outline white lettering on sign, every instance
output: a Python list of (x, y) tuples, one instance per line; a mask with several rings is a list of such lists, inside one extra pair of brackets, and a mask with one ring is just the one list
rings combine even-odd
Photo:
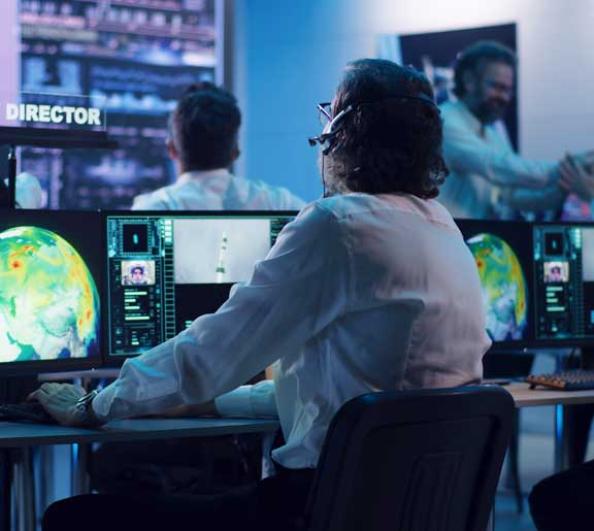
[(50, 112), (50, 118), (52, 123), (58, 124), (62, 122), (64, 118), (62, 114), (62, 110), (60, 106), (52, 106)]
[(17, 104), (14, 104), (10, 103), (6, 105), (6, 119), (12, 121), (17, 120), (19, 115), (19, 108)]
[(48, 105), (40, 105), (39, 108), (39, 121), (45, 123), (51, 122), (50, 121), (51, 117), (50, 116), (50, 106)]
[(101, 109), (94, 108), (53, 105), (23, 104), (7, 103), (5, 107), (5, 120), (10, 121), (33, 122), (58, 124), (63, 123), (70, 124), (75, 123), (79, 125), (96, 126), (101, 126)]

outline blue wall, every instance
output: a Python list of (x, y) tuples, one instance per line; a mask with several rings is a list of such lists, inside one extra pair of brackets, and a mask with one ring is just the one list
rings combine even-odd
[(307, 200), (312, 200), (320, 196), (322, 188), (317, 168), (317, 150), (307, 145), (307, 138), (319, 133), (320, 127), (315, 104), (331, 99), (342, 69), (347, 61), (354, 58), (352, 50), (359, 48), (356, 35), (345, 24), (343, 13), (349, 13), (350, 19), (363, 2), (347, 0), (272, 2), (268, 0), (236, 0), (236, 13), (234, 89), (244, 113), (244, 123), (241, 140), (243, 154), (236, 168), (237, 173), (252, 179), (258, 179), (286, 187)]

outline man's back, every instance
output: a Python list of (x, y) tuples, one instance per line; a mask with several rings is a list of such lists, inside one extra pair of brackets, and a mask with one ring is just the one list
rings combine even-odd
[(260, 181), (253, 181), (233, 176), (226, 168), (217, 170), (188, 172), (180, 176), (174, 184), (159, 189), (153, 192), (139, 196), (135, 199), (132, 209), (137, 210), (299, 210), (305, 205), (304, 201), (290, 193), (287, 189), (268, 185)]

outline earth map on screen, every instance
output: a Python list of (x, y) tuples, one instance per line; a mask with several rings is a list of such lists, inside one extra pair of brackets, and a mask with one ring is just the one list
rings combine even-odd
[(467, 242), (476, 262), (482, 287), (483, 300), (486, 313), (486, 319), (487, 331), (492, 340), (499, 341), (515, 340), (524, 338), (528, 318), (527, 313), (527, 286), (525, 276), (518, 258), (513, 249), (502, 239), (492, 234), (482, 233), (469, 238)]
[(99, 296), (94, 280), (83, 259), (70, 243), (55, 233), (45, 229), (31, 226), (21, 226), (0, 232), (0, 362), (36, 360), (48, 360), (85, 357), (97, 347), (99, 339)]

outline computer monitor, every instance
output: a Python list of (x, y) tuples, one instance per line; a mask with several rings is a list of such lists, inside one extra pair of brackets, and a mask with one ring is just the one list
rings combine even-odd
[(107, 240), (107, 363), (116, 364), (125, 357), (141, 353), (171, 338), (188, 327), (192, 321), (201, 315), (215, 312), (229, 296), (231, 286), (236, 283), (249, 280), (256, 262), (266, 256), (282, 228), (295, 217), (295, 212), (112, 212), (103, 214)]
[(96, 212), (4, 210), (0, 212), (0, 375), (21, 374), (92, 368), (101, 365), (101, 309), (103, 246), (101, 239), (101, 216)]
[(581, 346), (594, 343), (594, 223), (551, 223), (549, 224), (534, 224), (533, 229), (535, 276), (536, 339), (539, 343), (555, 345)]
[(486, 317), (486, 329), (496, 348), (523, 348), (531, 345), (534, 339), (533, 268), (532, 245), (532, 229), (530, 223), (486, 220), (457, 220), (458, 225), (476, 262), (482, 287), (482, 293)]

